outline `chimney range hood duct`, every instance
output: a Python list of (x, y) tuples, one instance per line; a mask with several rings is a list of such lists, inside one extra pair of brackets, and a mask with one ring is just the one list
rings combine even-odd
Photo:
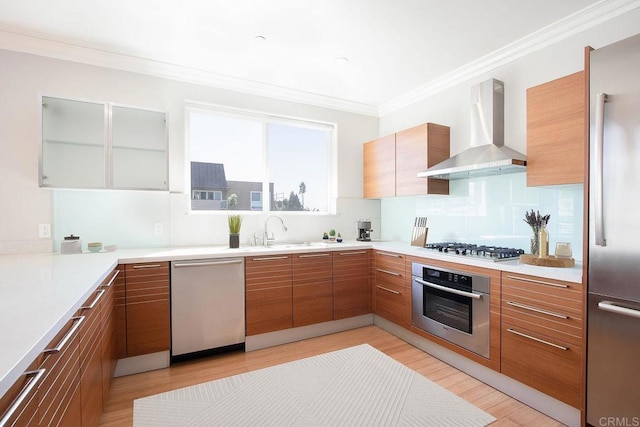
[(425, 171), (418, 173), (418, 177), (443, 179), (452, 180), (524, 172), (526, 165), (526, 156), (514, 150), (504, 146), (504, 83), (495, 79), (490, 79), (471, 88), (471, 147), (452, 157), (429, 168)]

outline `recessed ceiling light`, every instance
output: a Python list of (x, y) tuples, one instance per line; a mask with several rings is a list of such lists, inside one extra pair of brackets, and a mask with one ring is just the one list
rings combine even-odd
[(260, 43), (258, 42), (262, 42), (266, 40), (266, 37), (261, 35), (258, 35), (254, 37), (254, 41)]
[(346, 57), (342, 56), (335, 58), (335, 63), (339, 65), (343, 65), (348, 63), (349, 61), (350, 60)]

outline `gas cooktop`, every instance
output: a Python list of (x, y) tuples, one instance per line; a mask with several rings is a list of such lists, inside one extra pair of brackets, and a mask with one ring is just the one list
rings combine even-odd
[(456, 256), (466, 256), (472, 258), (490, 261), (506, 261), (519, 259), (520, 254), (524, 254), (524, 250), (512, 248), (493, 246), (454, 242), (443, 242), (439, 243), (429, 243), (425, 244), (425, 248)]

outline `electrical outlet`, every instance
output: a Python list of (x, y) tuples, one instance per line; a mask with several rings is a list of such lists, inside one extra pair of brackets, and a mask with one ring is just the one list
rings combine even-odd
[(154, 223), (154, 234), (155, 236), (159, 236), (163, 235), (163, 223), (159, 222), (155, 222), (157, 223)]
[(38, 230), (38, 234), (39, 238), (51, 238), (51, 225), (49, 224), (39, 224)]

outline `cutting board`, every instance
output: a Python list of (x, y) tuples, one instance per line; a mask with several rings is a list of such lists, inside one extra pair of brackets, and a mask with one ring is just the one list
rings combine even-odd
[(571, 258), (559, 258), (554, 256), (550, 256), (542, 258), (534, 255), (528, 254), (520, 255), (520, 262), (522, 263), (539, 266), (552, 267), (556, 267), (569, 268), (575, 266), (575, 259)]

